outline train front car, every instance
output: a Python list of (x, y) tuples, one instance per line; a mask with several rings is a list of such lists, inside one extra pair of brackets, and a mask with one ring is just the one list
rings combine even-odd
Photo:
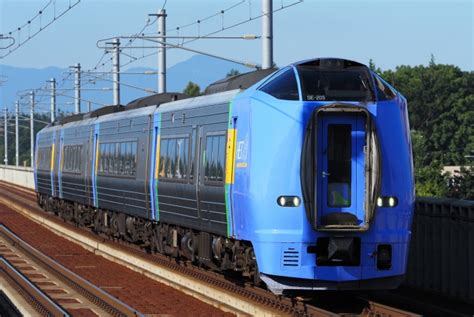
[(409, 125), (405, 98), (364, 65), (343, 59), (317, 59), (290, 65), (238, 95), (234, 101), (232, 115), (236, 121), (237, 133), (235, 160), (235, 181), (232, 186), (234, 214), (233, 230), (236, 238), (251, 241), (256, 255), (261, 278), (274, 293), (303, 290), (358, 289), (385, 289), (398, 287), (406, 270), (414, 197), (414, 182)]

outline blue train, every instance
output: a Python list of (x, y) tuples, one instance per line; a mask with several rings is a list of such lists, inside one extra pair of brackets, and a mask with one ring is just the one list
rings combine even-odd
[(113, 237), (140, 244), (152, 251), (186, 259), (220, 271), (235, 270), (256, 283), (264, 282), (274, 293), (309, 290), (356, 289), (384, 289), (397, 287), (405, 274), (414, 202), (414, 183), (411, 145), (406, 99), (369, 68), (357, 62), (332, 58), (321, 58), (295, 63), (278, 70), (263, 70), (235, 76), (210, 85), (203, 96), (191, 98), (182, 94), (165, 93), (138, 99), (125, 106), (112, 106), (65, 118), (41, 130), (37, 135), (35, 157), (35, 180), (38, 202), (44, 208), (67, 220)]

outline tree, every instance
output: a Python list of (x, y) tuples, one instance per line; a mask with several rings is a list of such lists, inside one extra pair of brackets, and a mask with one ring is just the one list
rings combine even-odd
[(183, 91), (183, 93), (188, 95), (191, 96), (199, 96), (200, 94), (200, 89), (199, 85), (196, 84), (191, 81), (189, 81), (186, 87)]
[(434, 56), (431, 56), (428, 66), (398, 66), (394, 69), (380, 72), (382, 76), (407, 98), (410, 123), (412, 131), (412, 137), (417, 195), (424, 196), (450, 196), (467, 199), (471, 195), (465, 186), (469, 186), (469, 173), (465, 178), (453, 180), (454, 176), (441, 175), (442, 166), (451, 165), (466, 165), (470, 163), (467, 158), (474, 148), (474, 72), (465, 72), (452, 65), (436, 64)]
[(368, 65), (369, 69), (371, 69), (373, 71), (377, 70), (376, 69), (375, 63), (374, 63), (372, 58), (370, 59), (369, 60), (369, 67)]
[(231, 70), (227, 72), (226, 77), (226, 78), (238, 75), (240, 74), (240, 71), (237, 70), (233, 68)]

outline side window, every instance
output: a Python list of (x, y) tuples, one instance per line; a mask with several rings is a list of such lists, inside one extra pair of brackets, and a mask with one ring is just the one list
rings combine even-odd
[[(82, 164), (82, 145), (65, 145), (63, 151), (63, 156), (64, 154), (63, 160), (63, 164), (62, 171), (72, 173), (79, 173), (81, 172)], [(99, 171), (102, 167), (100, 163), (99, 167)]]
[(169, 139), (161, 139), (160, 148), (160, 152), (159, 171), (159, 178), (164, 178), (166, 174), (166, 169), (168, 156), (167, 155)]
[(116, 172), (114, 171), (115, 165), (114, 161), (115, 151), (115, 143), (111, 143), (110, 146), (110, 148), (108, 153), (109, 165), (108, 172), (109, 174), (113, 174)]
[(381, 79), (378, 75), (374, 74), (375, 86), (376, 84), (377, 97), (379, 101), (390, 100), (395, 98), (396, 96), (395, 92)]
[(108, 173), (109, 172), (110, 160), (110, 144), (108, 143), (106, 143), (104, 147), (103, 157), (104, 165), (104, 173)]
[(132, 175), (136, 175), (137, 161), (137, 154), (138, 156), (137, 150), (138, 146), (138, 142), (132, 142), (131, 149), (132, 153), (131, 162), (131, 171)]
[(187, 177), (187, 171), (188, 165), (187, 167), (188, 155), (188, 138), (180, 138), (175, 142), (177, 142), (177, 146), (176, 157), (177, 158), (176, 165), (176, 178), (181, 179), (186, 179)]
[(194, 177), (194, 172), (195, 170), (194, 165), (196, 146), (195, 148), (196, 140), (196, 133), (197, 133), (196, 129), (193, 129), (192, 137), (191, 142), (191, 148), (190, 159), (189, 166), (190, 164), (189, 178), (192, 180)]
[(176, 170), (176, 139), (170, 139), (169, 142), (168, 147), (168, 151), (167, 156), (168, 154), (168, 161), (167, 159), (168, 164), (166, 170), (166, 177), (169, 178), (174, 178)]
[(225, 158), (225, 135), (208, 135), (206, 138), (206, 146), (204, 166), (204, 181), (223, 182), (224, 178)]
[(76, 152), (77, 158), (77, 163), (78, 161), (77, 168), (77, 172), (81, 172), (82, 170), (82, 145), (78, 145), (77, 148), (77, 154)]
[(99, 149), (99, 168), (98, 172), (101, 173), (102, 173), (105, 171), (105, 167), (104, 167), (106, 162), (105, 153), (105, 145), (107, 144), (101, 143)]
[(37, 166), (37, 170), (50, 170), (51, 165), (51, 152), (52, 148), (50, 147), (39, 147), (38, 150)]
[(136, 175), (137, 157), (137, 149), (138, 143), (135, 141), (127, 141), (125, 142), (117, 142), (101, 143), (99, 153), (99, 173), (106, 175), (110, 175), (132, 177)]
[(179, 137), (177, 138), (162, 138), (160, 142), (160, 151), (159, 172), (158, 174), (159, 178), (172, 179), (180, 179), (184, 180), (188, 178), (189, 158), (189, 137)]
[(287, 100), (299, 100), (298, 86), (294, 72), (292, 68), (289, 69), (283, 72), (283, 73), (272, 79), (261, 88), (260, 90), (278, 99)]

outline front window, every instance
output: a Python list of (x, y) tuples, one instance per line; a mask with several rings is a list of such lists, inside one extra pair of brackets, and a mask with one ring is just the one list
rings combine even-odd
[(299, 100), (298, 86), (293, 69), (291, 67), (275, 78), (273, 78), (260, 89), (262, 91), (278, 99), (285, 100)]
[(310, 101), (374, 101), (374, 97), (372, 93), (372, 89), (370, 84), (369, 75), (367, 68), (362, 66), (342, 67), (322, 67), (313, 64), (307, 65), (302, 65), (297, 66), (302, 88), (303, 100)]
[(374, 77), (377, 94), (378, 100), (381, 101), (394, 99), (396, 96), (395, 92), (391, 89), (387, 83), (381, 78), (378, 75), (374, 74)]

